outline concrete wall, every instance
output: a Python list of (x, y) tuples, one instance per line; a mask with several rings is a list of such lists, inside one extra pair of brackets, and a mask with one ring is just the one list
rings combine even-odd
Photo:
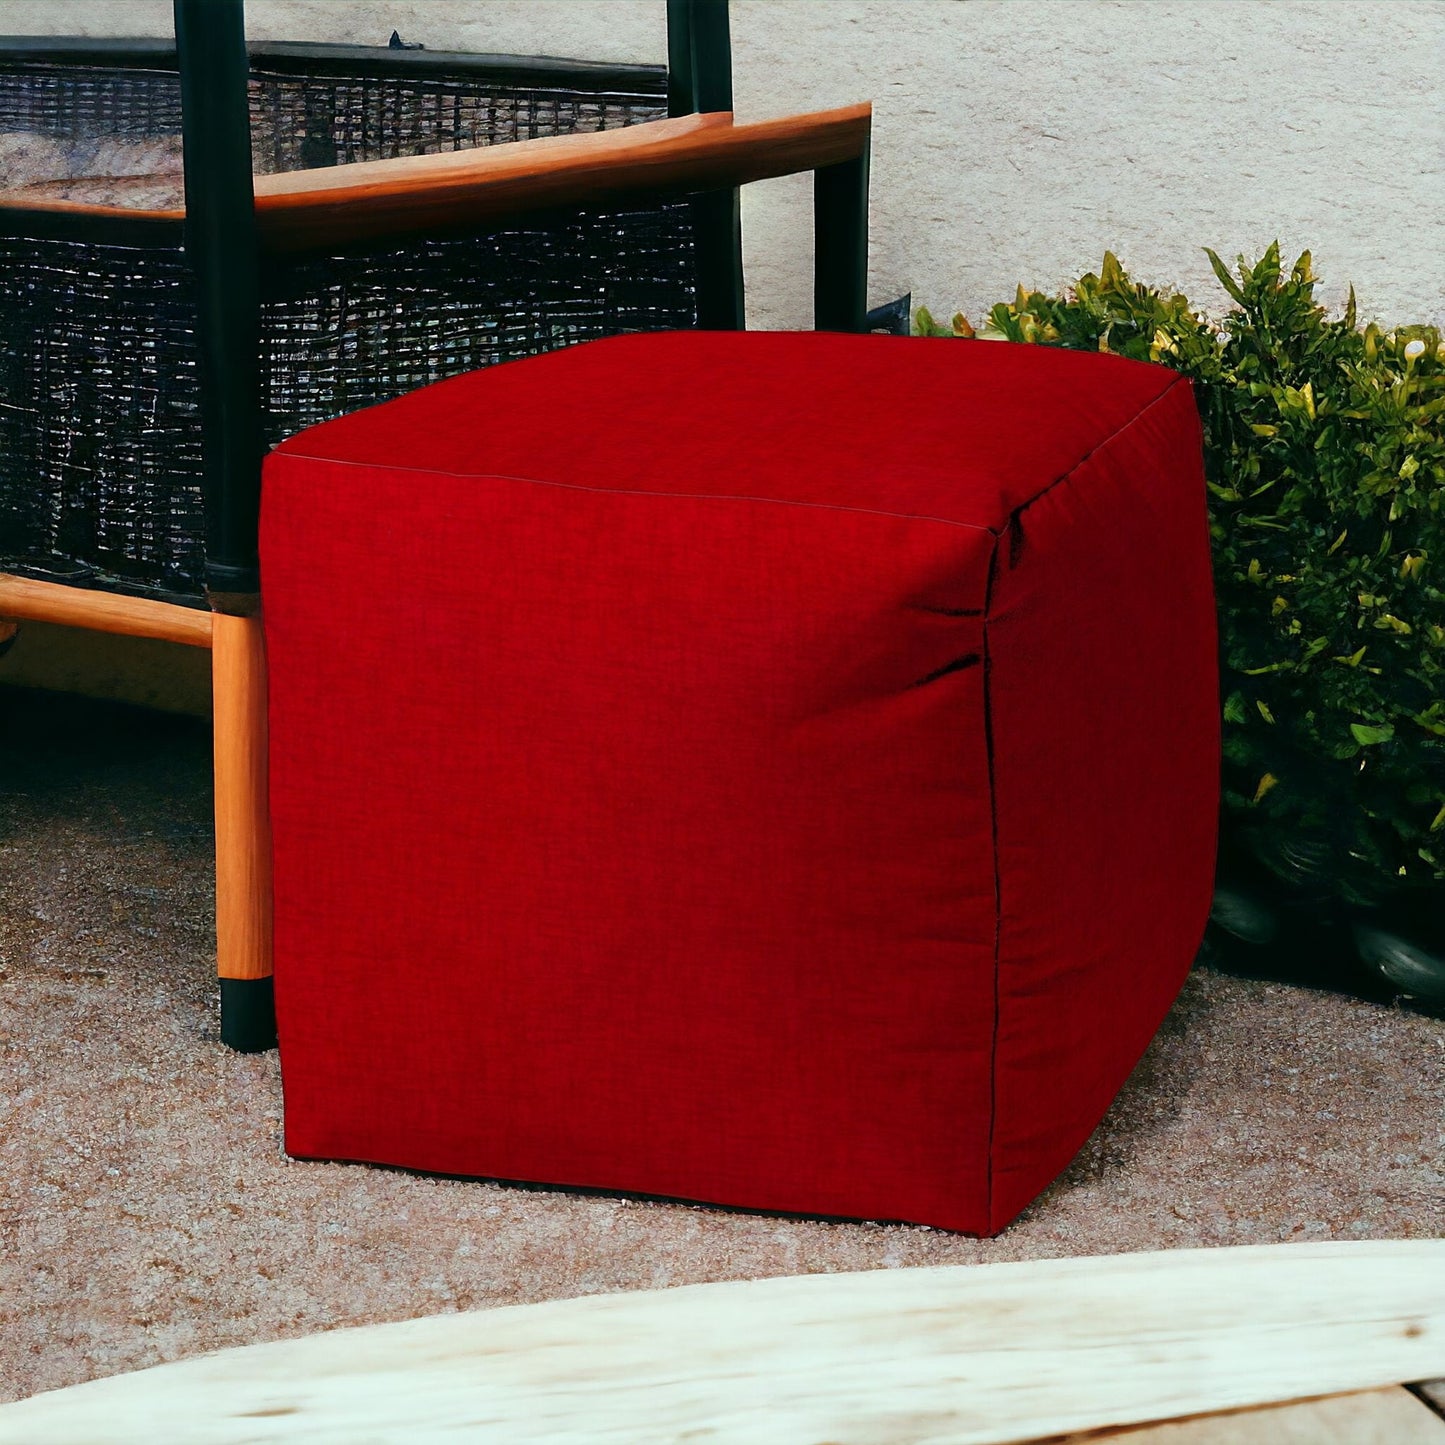
[[(1181, 287), (1202, 306), (1223, 302), (1199, 247), (1254, 255), (1277, 236), (1289, 254), (1310, 246), (1331, 301), (1353, 280), (1364, 316), (1445, 323), (1445, 131), (1439, 86), (1445, 67), (1445, 4), (1429, 0), (733, 0), (732, 21), (738, 115), (753, 118), (871, 98), (875, 101), (871, 297), (876, 304), (906, 291), (943, 316), (960, 307), (975, 317), (1021, 282), (1055, 289), (1114, 249), (1138, 278)], [(384, 43), (393, 28), (426, 46), (661, 62), (665, 53), (664, 0), (249, 0), (248, 29), (254, 37)], [(0, 669), (0, 680), (78, 687), (175, 707), (204, 708), (204, 657), (179, 649), (31, 628)], [(810, 190), (803, 179), (764, 183), (744, 193), (750, 324), (764, 328), (810, 325)], [(8, 33), (170, 34), (170, 0), (5, 0), (0, 24)]]

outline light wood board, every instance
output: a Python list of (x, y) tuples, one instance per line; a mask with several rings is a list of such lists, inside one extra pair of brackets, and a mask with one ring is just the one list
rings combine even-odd
[(991, 1445), (1369, 1389), (1445, 1374), (1445, 1241), (1389, 1241), (1287, 1245), (781, 1278), (557, 1301), (339, 1331), (223, 1352), (0, 1406), (0, 1443), (101, 1445), (183, 1439), (191, 1445), (275, 1441), (329, 1445), (431, 1441), (692, 1442), (728, 1445)]
[(213, 621), (214, 774), (217, 968), (220, 978), (252, 980), (271, 976), (273, 945), (272, 841), (268, 797), (268, 730), (265, 638), (261, 618), (216, 614)]
[(1445, 1445), (1445, 1421), (1402, 1387), (1379, 1390), (1148, 1425), (1056, 1437), (1047, 1445)]
[(209, 649), (212, 639), (212, 617), (209, 611), (137, 597), (48, 582), (0, 573), (0, 621), (39, 621), (118, 634), (171, 641)]

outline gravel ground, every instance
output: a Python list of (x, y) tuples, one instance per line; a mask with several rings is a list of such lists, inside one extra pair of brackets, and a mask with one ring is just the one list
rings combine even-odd
[(364, 1166), (289, 1162), (279, 1150), (281, 1098), (277, 1056), (239, 1056), (219, 1046), (211, 955), (209, 736), (204, 722), (0, 687), (0, 1400), (227, 1346), (458, 1309), (729, 1278), (1292, 1240), (1445, 1236), (1445, 1023), (1331, 995), (1197, 971), (1114, 1108), (1065, 1176), (997, 1241), (977, 1241), (919, 1227), (833, 1224), (424, 1177)]

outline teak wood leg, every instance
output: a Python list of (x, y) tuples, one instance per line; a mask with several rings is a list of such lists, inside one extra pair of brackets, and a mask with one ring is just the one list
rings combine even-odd
[(221, 993), (221, 1036), (224, 1043), (243, 1052), (257, 1052), (276, 1046), (272, 977), (271, 839), (267, 791), (266, 671), (264, 637), (260, 618), (215, 614), (213, 620), (213, 661), (217, 962)]

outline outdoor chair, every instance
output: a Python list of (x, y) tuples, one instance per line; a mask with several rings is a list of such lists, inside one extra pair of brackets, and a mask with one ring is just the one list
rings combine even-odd
[(26, 618), (169, 640), (212, 649), (216, 754), (217, 944), (223, 1041), (246, 1050), (273, 1045), (264, 658), (255, 538), (264, 447), (308, 425), (489, 363), (626, 331), (743, 323), (737, 185), (764, 176), (817, 171), (820, 324), (862, 329), (869, 115), (865, 108), (734, 128), (724, 0), (669, 0), (668, 68), (346, 47), (258, 45), (247, 56), (240, 0), (176, 0), (176, 42), (0, 41), (0, 133), (55, 145), (106, 135), (156, 156), (183, 133), (185, 205), (164, 196), (165, 174), (118, 183), (140, 206), (117, 206), (116, 185), (73, 176), (0, 196), (0, 644)]

